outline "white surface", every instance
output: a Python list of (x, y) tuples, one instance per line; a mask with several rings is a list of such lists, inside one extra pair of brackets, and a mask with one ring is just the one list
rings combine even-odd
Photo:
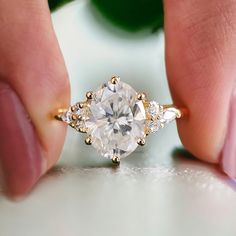
[[(233, 184), (225, 177), (218, 172), (215, 167), (183, 157), (171, 157), (174, 148), (181, 146), (174, 124), (149, 137), (146, 146), (140, 149), (122, 162), (120, 168), (115, 169), (111, 167), (108, 161), (100, 158), (92, 148), (84, 145), (83, 137), (69, 129), (67, 140), (62, 156), (57, 166), (41, 180), (29, 197), (22, 202), (13, 203), (0, 196), (0, 236), (94, 236), (116, 235), (143, 236), (159, 235), (164, 236), (179, 235), (236, 236), (236, 195)], [(73, 102), (82, 99), (85, 91), (94, 89), (113, 74), (119, 74), (123, 80), (129, 83), (137, 90), (146, 91), (151, 99), (155, 99), (162, 103), (170, 103), (165, 75), (163, 41), (163, 33), (150, 35), (146, 31), (137, 35), (128, 34), (114, 28), (108, 24), (100, 25), (101, 18), (94, 17), (88, 3), (83, 1), (79, 1), (70, 4), (53, 15), (54, 24), (71, 78)]]

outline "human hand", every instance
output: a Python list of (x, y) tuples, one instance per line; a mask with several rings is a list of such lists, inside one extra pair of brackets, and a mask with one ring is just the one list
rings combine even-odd
[(189, 111), (189, 118), (178, 121), (178, 129), (182, 142), (187, 149), (197, 157), (202, 160), (213, 163), (221, 163), (225, 173), (234, 178), (236, 177), (236, 95), (235, 87), (236, 71), (235, 61), (236, 59), (236, 2), (233, 0), (211, 0), (207, 1), (203, 0), (165, 0), (165, 23), (166, 55), (167, 73), (170, 87), (175, 104), (185, 105)]
[(53, 120), (51, 114), (57, 107), (68, 107), (70, 92), (67, 72), (64, 63), (52, 25), (47, 0), (0, 0), (0, 103), (1, 111), (0, 134), (0, 164), (2, 171), (3, 180), (6, 191), (11, 197), (20, 197), (28, 192), (36, 182), (55, 162), (59, 157), (64, 141), (66, 127), (61, 123)]
[[(29, 0), (0, 0), (0, 33), (1, 37), (0, 46), (0, 101), (2, 121), (0, 125), (0, 156), (7, 192), (12, 196), (21, 196), (28, 192), (35, 183), (55, 162), (59, 156), (65, 138), (65, 128), (63, 124), (51, 119), (50, 115), (57, 107), (67, 107), (69, 100), (69, 88), (67, 72), (53, 30), (46, 0), (38, 0), (33, 2)], [(233, 122), (234, 104), (233, 99), (234, 76), (235, 72), (234, 61), (236, 57), (235, 31), (236, 15), (236, 4), (231, 0), (224, 1), (218, 0), (185, 0), (177, 1), (165, 0), (166, 65), (169, 82), (175, 105), (186, 106), (189, 110), (189, 117), (178, 121), (179, 134), (185, 147), (197, 157), (207, 162), (218, 163), (222, 159), (225, 172), (234, 178), (236, 174), (234, 159), (235, 147), (232, 134), (235, 129)], [(26, 113), (32, 120), (27, 119)]]

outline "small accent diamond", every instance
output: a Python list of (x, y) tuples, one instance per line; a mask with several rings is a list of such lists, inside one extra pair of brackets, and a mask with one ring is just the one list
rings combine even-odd
[(161, 124), (160, 120), (156, 120), (158, 119), (154, 120), (148, 120), (147, 123), (147, 127), (149, 132), (152, 133), (153, 133), (157, 132), (161, 127), (162, 129), (162, 122)]
[(86, 129), (85, 122), (83, 121), (77, 121), (75, 125), (75, 128), (78, 132), (80, 129), (84, 129), (82, 130)]
[(61, 117), (62, 121), (63, 121), (69, 124), (72, 122), (72, 114), (74, 114), (70, 111), (68, 111), (64, 112), (62, 115), (61, 113)]
[(154, 101), (150, 101), (148, 108), (146, 110), (148, 115), (153, 119), (155, 119), (158, 115), (160, 111), (160, 107), (158, 103)]
[(169, 108), (166, 109), (166, 111), (165, 109), (161, 115), (160, 119), (161, 123), (163, 123), (167, 124), (176, 119), (177, 115), (175, 109)]

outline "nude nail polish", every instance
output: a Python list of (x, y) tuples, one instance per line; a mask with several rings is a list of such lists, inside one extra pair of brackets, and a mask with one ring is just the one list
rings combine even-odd
[(42, 156), (40, 144), (33, 125), (28, 114), (16, 92), (6, 83), (0, 81), (0, 112), (1, 116), (0, 125), (0, 162), (2, 181), (4, 184), (4, 189), (9, 196), (16, 198), (23, 196), (29, 191), (39, 178), (45, 171), (45, 161)]
[(228, 122), (228, 126), (226, 134), (225, 141), (221, 154), (221, 166), (223, 170), (228, 176), (232, 178), (236, 178), (236, 89), (234, 89), (234, 90), (231, 97), (229, 112)]

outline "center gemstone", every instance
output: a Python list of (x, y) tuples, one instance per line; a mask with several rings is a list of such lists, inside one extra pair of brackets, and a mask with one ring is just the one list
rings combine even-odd
[(86, 126), (88, 129), (88, 133), (92, 139), (92, 144), (102, 156), (111, 159), (115, 157), (124, 158), (134, 151), (138, 145), (137, 143), (138, 139), (144, 137), (145, 123), (146, 117), (143, 102), (137, 99), (137, 92), (129, 85), (120, 81), (114, 85), (110, 82), (104, 84), (95, 92), (90, 104), (89, 118), (86, 122)]

